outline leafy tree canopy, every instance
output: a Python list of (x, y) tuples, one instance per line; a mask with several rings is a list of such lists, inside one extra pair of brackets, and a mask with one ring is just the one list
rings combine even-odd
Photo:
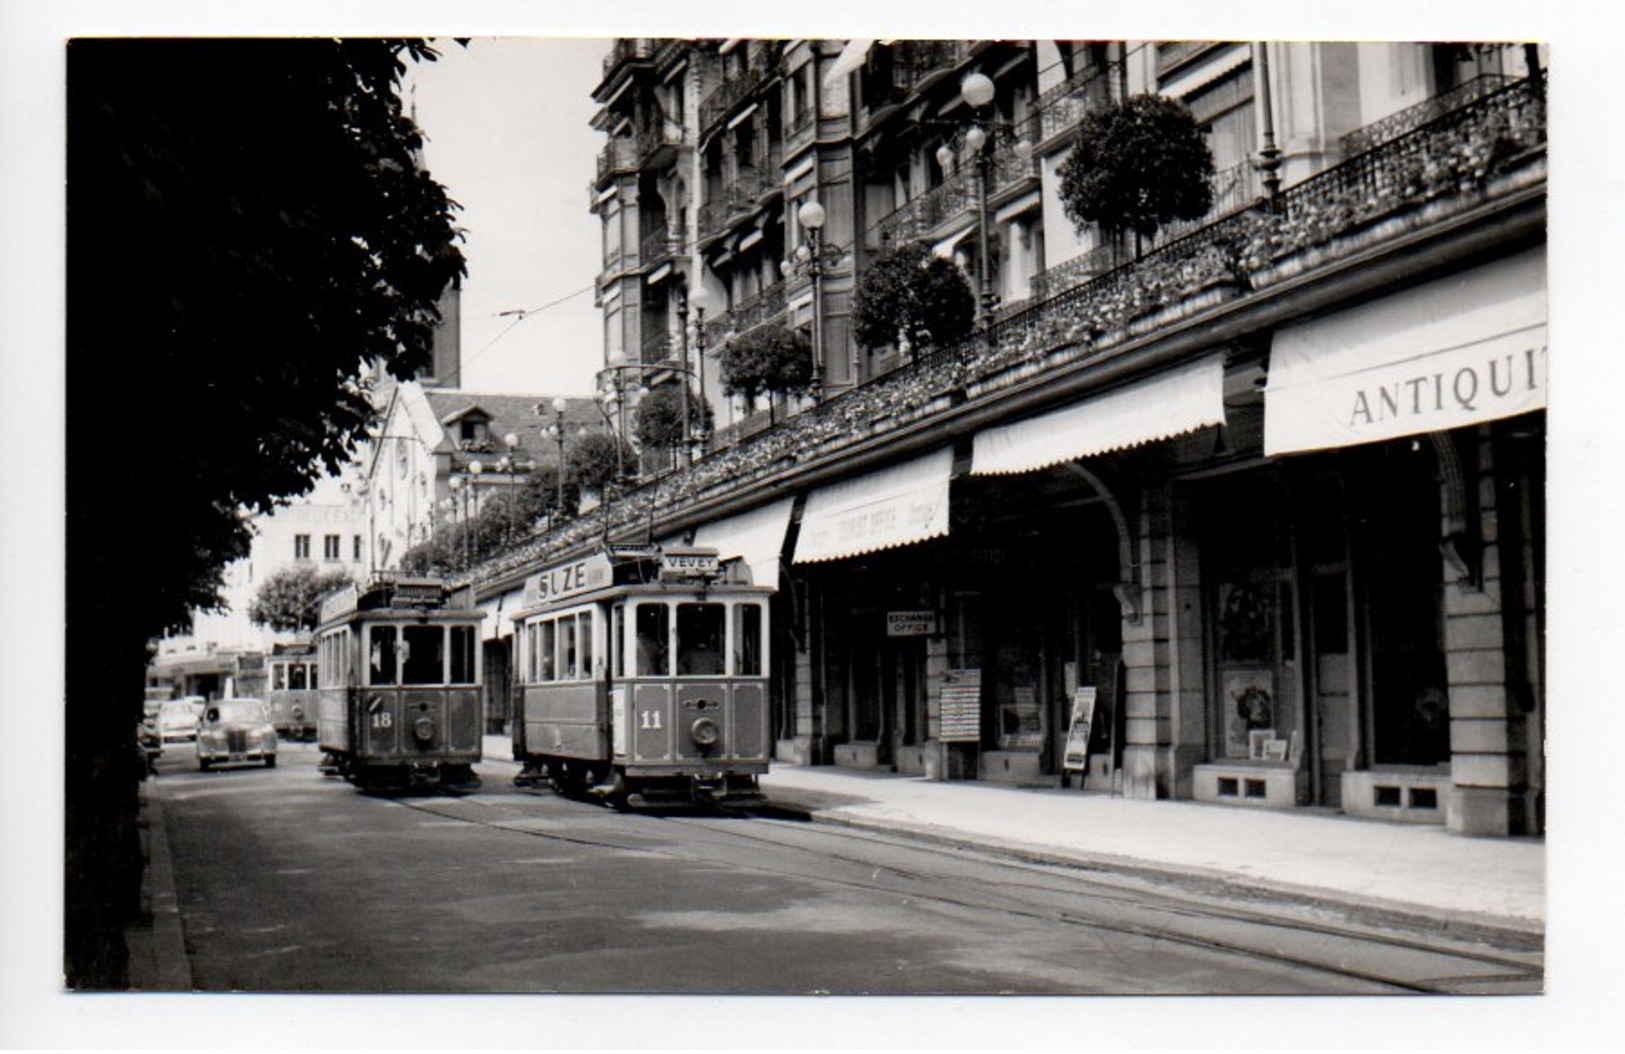
[(636, 455), (627, 444), (614, 436), (603, 433), (590, 433), (577, 441), (567, 454), (567, 476), (581, 490), (603, 496), (607, 487), (636, 465)]
[(1095, 222), (1109, 232), (1133, 231), (1148, 237), (1173, 219), (1199, 220), (1211, 207), (1212, 156), (1193, 116), (1183, 105), (1163, 95), (1136, 95), (1116, 104), (1089, 111), (1078, 124), (1073, 150), (1061, 167), (1060, 193), (1064, 210), (1078, 227)]
[(859, 344), (869, 350), (896, 344), (904, 339), (915, 348), (950, 343), (970, 333), (974, 322), (975, 299), (968, 280), (955, 264), (932, 253), (923, 243), (908, 243), (882, 253), (858, 280), (853, 307), (853, 334)]
[(247, 614), (251, 621), (278, 631), (294, 632), (314, 630), (319, 622), (321, 599), (353, 582), (350, 576), (344, 571), (319, 572), (315, 566), (303, 564), (277, 571), (263, 581), (250, 604)]
[[(636, 435), (639, 442), (646, 447), (669, 449), (679, 446), (683, 440), (683, 409), (684, 395), (679, 384), (665, 384), (653, 389), (637, 407)], [(689, 435), (702, 435), (710, 430), (713, 415), (708, 404), (691, 387), (687, 394)]]
[(464, 267), (447, 193), (419, 164), (421, 135), (402, 107), (397, 90), (408, 61), (435, 57), (421, 41), (303, 39), (81, 39), (67, 45), (67, 201), (66, 406), (68, 639), (95, 643), (94, 661), (76, 651), (65, 667), (69, 736), (65, 763), (67, 856), (65, 958), (70, 987), (119, 987), (125, 980), (122, 931), (139, 905), (140, 854), (128, 733), (138, 715), (148, 639), (188, 623), (191, 609), (218, 606), (222, 569), (250, 548), (249, 516), (309, 490), (318, 475), (347, 461), (372, 410), (360, 365), (370, 359), (402, 378), (428, 363), (440, 295)]
[(797, 395), (811, 390), (814, 380), (811, 343), (804, 333), (779, 324), (756, 328), (731, 340), (721, 352), (722, 381), (725, 394), (742, 396), (751, 405), (763, 394)]

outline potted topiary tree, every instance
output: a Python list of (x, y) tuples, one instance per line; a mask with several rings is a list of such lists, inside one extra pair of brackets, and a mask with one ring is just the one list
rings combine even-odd
[(892, 345), (917, 349), (948, 344), (970, 333), (974, 322), (975, 299), (969, 283), (957, 266), (931, 252), (924, 244), (916, 241), (885, 251), (863, 272), (856, 287), (852, 315), (854, 339), (868, 351)]
[[(790, 396), (808, 393), (813, 389), (815, 379), (811, 343), (805, 333), (780, 324), (756, 328), (731, 340), (720, 353), (724, 393), (742, 397), (751, 412), (760, 396)], [(774, 419), (775, 403), (769, 399), (770, 421)]]
[(1140, 253), (1142, 238), (1153, 238), (1159, 229), (1175, 219), (1192, 220), (1204, 216), (1212, 206), (1212, 155), (1191, 113), (1177, 101), (1158, 95), (1140, 95), (1086, 113), (1078, 126), (1073, 150), (1060, 169), (1060, 194), (1066, 215), (1079, 227), (1095, 222), (1112, 238), (1132, 230), (1136, 237), (1136, 256)]
[[(677, 450), (684, 442), (683, 406), (685, 401), (685, 394), (677, 383), (668, 383), (655, 388), (638, 406), (635, 433), (640, 444), (646, 448), (667, 451)], [(688, 413), (688, 426), (686, 435), (691, 439), (709, 432), (712, 418), (711, 408), (691, 388), (686, 394)]]

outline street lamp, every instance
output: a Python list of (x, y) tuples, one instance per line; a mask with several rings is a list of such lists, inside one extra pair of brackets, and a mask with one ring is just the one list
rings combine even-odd
[(515, 476), (518, 466), (514, 453), (519, 441), (518, 437), (515, 433), (509, 432), (503, 436), (503, 442), (507, 452), (497, 462), (497, 469), (504, 474), (505, 482), (507, 525), (506, 538), (511, 542), (514, 533), (515, 505), (514, 492)]
[[(805, 232), (806, 240), (793, 251), (790, 258), (780, 263), (781, 273), (787, 277), (797, 273), (809, 274), (812, 284), (812, 343), (814, 396), (821, 399), (823, 391), (823, 323), (822, 278), (826, 271), (838, 265), (846, 253), (838, 247), (824, 247), (821, 233), (827, 219), (826, 209), (815, 199), (810, 198), (797, 209), (798, 223)], [(850, 365), (852, 384), (857, 382), (857, 373), (854, 343), (853, 360)]]
[[(688, 320), (690, 308), (695, 312), (695, 343), (697, 358), (695, 374), (699, 398), (705, 402), (703, 323), (705, 305), (709, 303), (710, 295), (702, 284), (697, 284), (693, 289), (687, 291), (678, 304), (678, 313), (681, 332), (681, 366), (686, 373), (688, 366)], [(692, 433), (686, 381), (682, 398), (683, 434), (687, 459), (691, 462), (693, 457), (693, 447), (707, 438), (703, 425), (700, 434)]]
[[(993, 288), (990, 262), (988, 194), (994, 160), (992, 138), (1001, 135), (1014, 141), (1013, 152), (1024, 162), (1031, 157), (1032, 143), (1007, 125), (996, 123), (997, 115), (990, 110), (996, 94), (994, 82), (984, 73), (971, 72), (960, 83), (960, 98), (973, 113), (971, 123), (960, 130), (958, 137), (975, 162), (977, 179), (978, 265), (978, 293), (976, 319), (979, 328), (986, 329), (998, 298)], [(945, 171), (953, 165), (957, 154), (951, 145), (945, 143), (935, 152), (938, 163)]]
[[(686, 363), (680, 367), (663, 364), (631, 363), (627, 361), (625, 353), (618, 349), (609, 353), (606, 366), (600, 373), (609, 375), (604, 382), (607, 386), (595, 394), (608, 422), (611, 412), (618, 412), (619, 426), (614, 426), (617, 434), (617, 475), (624, 475), (624, 469), (621, 463), (621, 443), (625, 441), (627, 398), (625, 374), (635, 371), (641, 375), (651, 372), (669, 372), (681, 375), (683, 425), (685, 445), (690, 433), (688, 414), (687, 390), (690, 378), (697, 379), (693, 371), (687, 368)], [(649, 387), (641, 382), (635, 392), (639, 399), (649, 394)]]
[[(556, 442), (558, 449), (556, 483), (555, 518), (562, 513), (564, 498), (565, 444), (565, 427), (564, 415), (569, 405), (563, 396), (557, 396), (550, 402), (555, 420), (544, 429), (546, 434)], [(536, 408), (538, 415), (543, 411), (539, 403)]]

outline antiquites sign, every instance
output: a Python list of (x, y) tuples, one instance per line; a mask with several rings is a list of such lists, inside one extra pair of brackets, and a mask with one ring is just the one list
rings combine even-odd
[(1543, 249), (1527, 252), (1278, 331), (1273, 344), (1265, 407), (1265, 451), (1269, 455), (1358, 444), (1480, 424), (1546, 407), (1547, 346), (1546, 259)]

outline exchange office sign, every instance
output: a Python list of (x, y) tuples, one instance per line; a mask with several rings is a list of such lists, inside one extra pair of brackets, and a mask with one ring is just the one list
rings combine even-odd
[(1546, 255), (1544, 248), (1524, 252), (1446, 279), (1438, 279), (1333, 315), (1281, 329), (1275, 336), (1265, 400), (1265, 451), (1268, 455), (1351, 445), (1475, 425), (1546, 407), (1547, 345)]
[(929, 636), (937, 632), (937, 615), (935, 611), (925, 610), (923, 611), (888, 611), (886, 617), (887, 637), (895, 637)]

